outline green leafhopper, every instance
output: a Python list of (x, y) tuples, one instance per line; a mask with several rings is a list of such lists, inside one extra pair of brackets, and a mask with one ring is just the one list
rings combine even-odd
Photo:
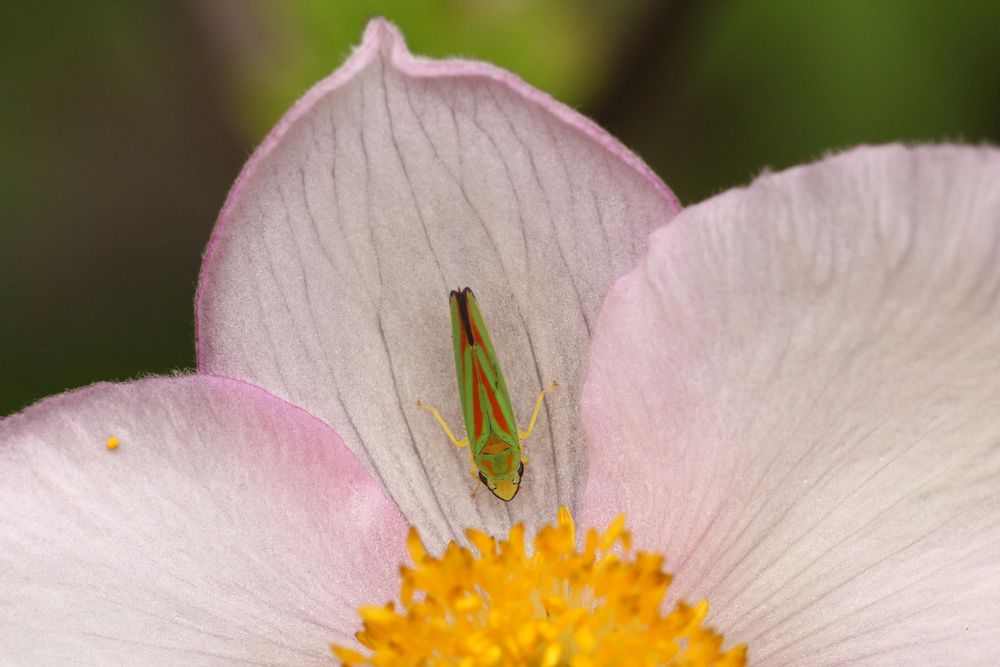
[(458, 387), (467, 436), (463, 441), (456, 438), (438, 410), (419, 401), (417, 405), (431, 412), (455, 447), (469, 446), (473, 465), (471, 472), (499, 499), (509, 501), (517, 494), (522, 480), (525, 460), (522, 442), (531, 437), (545, 394), (559, 385), (554, 381), (538, 395), (527, 431), (517, 430), (514, 412), (494, 349), (476, 299), (471, 289), (451, 291), (449, 298)]

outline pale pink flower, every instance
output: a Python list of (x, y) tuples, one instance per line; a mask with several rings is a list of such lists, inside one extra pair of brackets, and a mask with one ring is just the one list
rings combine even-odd
[[(499, 535), (519, 520), (534, 528), (567, 504), (585, 528), (625, 511), (640, 546), (666, 555), (678, 595), (712, 602), (709, 622), (761, 664), (994, 664), (1000, 614), (1000, 152), (983, 148), (863, 148), (759, 180), (680, 212), (675, 197), (636, 157), (592, 123), (503, 71), (477, 62), (416, 60), (390, 25), (375, 20), (349, 62), (300, 100), (259, 148), (230, 193), (206, 254), (197, 296), (199, 375), (95, 386), (52, 398), (0, 422), (0, 656), (15, 664), (301, 664), (330, 662), (328, 642), (351, 643), (359, 606), (393, 599), (408, 524), (419, 528), (430, 550), (438, 550), (471, 526)], [(466, 451), (454, 448), (415, 401), (434, 403), (458, 427), (446, 292), (467, 285), (477, 290), (519, 414), (549, 380), (560, 380), (528, 450), (524, 489), (509, 505), (473, 490)]]

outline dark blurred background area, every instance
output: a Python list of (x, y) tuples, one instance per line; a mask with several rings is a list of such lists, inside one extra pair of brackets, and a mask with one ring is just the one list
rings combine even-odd
[(14, 412), (46, 395), (98, 381), (194, 369), (193, 300), (200, 258), (228, 188), (256, 145), (292, 101), (346, 58), (371, 16), (384, 15), (401, 27), (413, 52), (431, 56), (460, 56), (493, 61), (592, 117), (641, 155), (687, 205), (749, 180), (764, 168), (781, 169), (854, 144), (893, 141), (955, 141), (1000, 143), (1000, 3), (992, 1), (881, 0), (804, 3), (797, 0), (580, 2), (576, 0), (404, 0), (379, 2), (327, 0), (112, 0), (101, 2), (0, 3), (0, 416)]

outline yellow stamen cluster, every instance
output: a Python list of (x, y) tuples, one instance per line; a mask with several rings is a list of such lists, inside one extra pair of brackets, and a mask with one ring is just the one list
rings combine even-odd
[(663, 571), (663, 556), (639, 551), (630, 559), (631, 539), (621, 515), (602, 533), (590, 528), (581, 551), (577, 550), (574, 522), (567, 508), (560, 508), (557, 525), (542, 527), (535, 538), (533, 554), (526, 554), (523, 525), (517, 524), (500, 543), (481, 531), (470, 529), (465, 534), (478, 555), (452, 542), (440, 559), (428, 555), (415, 529), (411, 529), (407, 544), (414, 566), (401, 568), (401, 602), (404, 609), (398, 612), (392, 604), (361, 608), (364, 629), (355, 636), (371, 652), (368, 656), (344, 647), (332, 646), (333, 653), (347, 665), (404, 666), (456, 665), (462, 667), (498, 666), (593, 667), (608, 665), (717, 665), (731, 667), (745, 664), (745, 645), (722, 651), (723, 636), (701, 625), (709, 609), (705, 600), (693, 606), (680, 602), (664, 616), (661, 608), (672, 577)]

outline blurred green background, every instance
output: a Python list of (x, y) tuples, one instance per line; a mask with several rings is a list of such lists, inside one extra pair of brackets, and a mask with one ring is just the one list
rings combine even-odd
[(107, 0), (0, 4), (0, 81), (0, 206), (0, 416), (50, 394), (92, 382), (193, 368), (193, 297), (200, 256), (227, 191), (242, 164), (275, 120), (308, 86), (334, 69), (358, 41), (368, 17), (385, 14), (402, 28), (414, 53), (435, 56), (460, 55), (496, 62), (594, 118), (645, 158), (686, 204), (745, 181), (765, 167), (782, 168), (858, 142), (953, 140), (1000, 143), (1000, 3), (899, 0), (804, 2), (797, 0), (710, 1), (412, 0), (381, 2), (314, 0)]

